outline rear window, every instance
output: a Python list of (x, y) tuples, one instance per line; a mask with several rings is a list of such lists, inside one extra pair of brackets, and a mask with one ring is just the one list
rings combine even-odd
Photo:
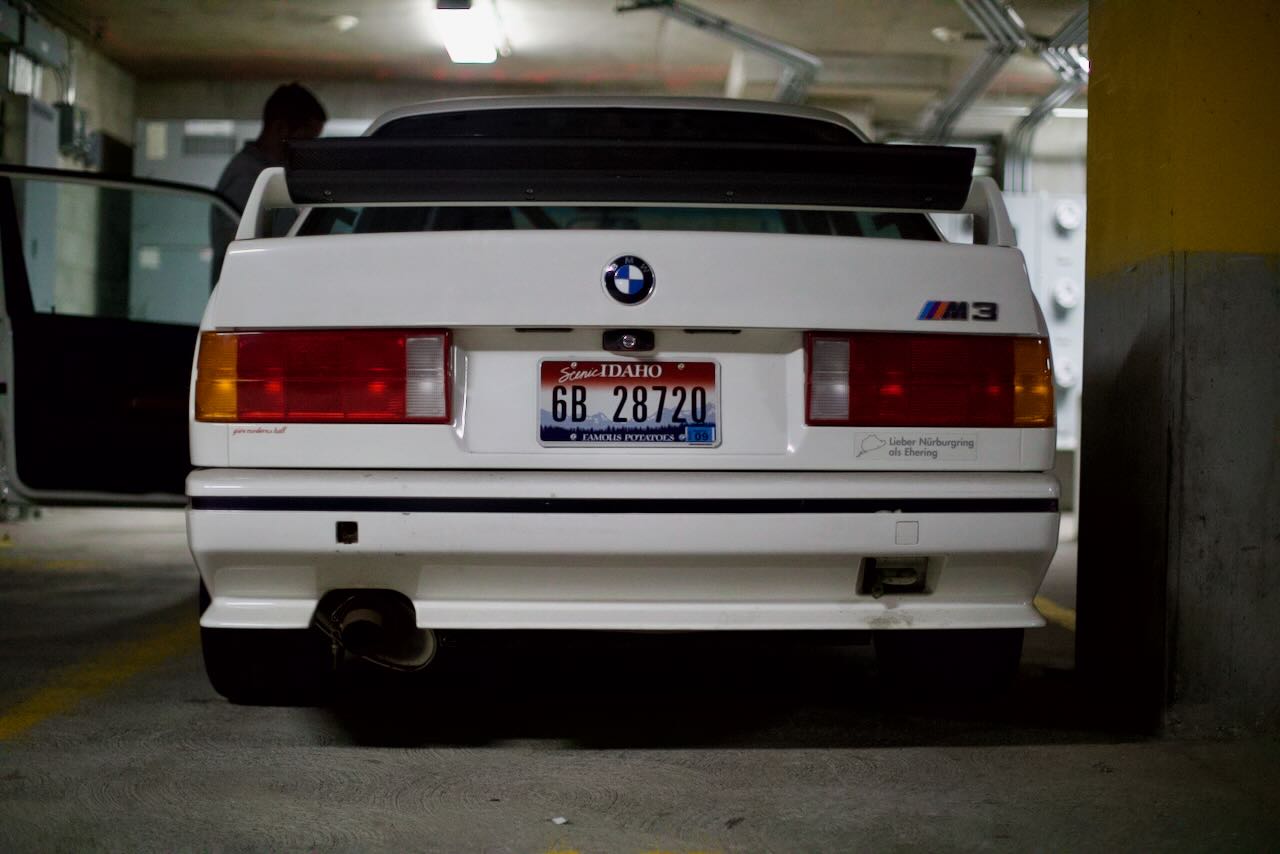
[(445, 206), (370, 206), (360, 207), (317, 208), (308, 215), (298, 233), (302, 235), (489, 230), (568, 230), (695, 231), (822, 235), (939, 241), (940, 237), (922, 214), (885, 212), (815, 211), (785, 209), (595, 206), (513, 206), (509, 207)]

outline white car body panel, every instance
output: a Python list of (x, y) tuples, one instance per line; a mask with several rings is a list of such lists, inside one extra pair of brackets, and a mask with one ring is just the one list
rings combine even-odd
[[(188, 480), (190, 545), (214, 598), (200, 624), (216, 628), (302, 628), (309, 624), (318, 599), (328, 589), (373, 586), (395, 589), (412, 599), (423, 628), (555, 628), (657, 630), (951, 628), (1043, 626), (1031, 603), (1057, 540), (1057, 512), (949, 512), (951, 505), (988, 501), (1053, 502), (1059, 493), (1055, 478), (1041, 474), (953, 474), (683, 473), (523, 472), (275, 472), (228, 470), (196, 472)], [(858, 595), (858, 572), (864, 557), (929, 556), (934, 585), (927, 596)], [(652, 501), (653, 512), (549, 512), (537, 502), (617, 500), (621, 492), (638, 506)], [(880, 502), (887, 496), (907, 512), (809, 512), (785, 503), (800, 501)], [(526, 502), (532, 512), (421, 509), (492, 500)], [(755, 499), (793, 507), (783, 512), (731, 512), (722, 503)], [(204, 502), (241, 501), (261, 496), (280, 509), (208, 510)], [(674, 495), (685, 501), (718, 502), (717, 512), (660, 511)], [(334, 543), (335, 520), (357, 522), (360, 541), (346, 546)]]
[[(842, 329), (990, 334), (1044, 335), (1021, 252), (1016, 249), (901, 240), (800, 235), (606, 230), (602, 231), (558, 231), (447, 232), (270, 238), (234, 243), (224, 264), (224, 275), (236, 285), (213, 292), (203, 328), (364, 327), (368, 326), (521, 327), (636, 326), (658, 328)], [(638, 305), (624, 306), (606, 298), (601, 285), (601, 272), (616, 256), (641, 255), (655, 269), (655, 297)], [(994, 322), (953, 322), (916, 320), (924, 300), (989, 300), (1000, 304), (1000, 317)]]
[[(807, 426), (804, 333), (823, 330), (1045, 336), (1047, 332), (1001, 202), (989, 182), (975, 182), (970, 201), (983, 206), (989, 246), (855, 237), (665, 231), (466, 231), (257, 238), (255, 206), (288, 198), (282, 173), (260, 177), (240, 232), (202, 321), (202, 331), (395, 327), (452, 331), (452, 424), (204, 423), (192, 419), (188, 525), (191, 549), (212, 599), (200, 622), (207, 628), (301, 628), (310, 624), (319, 599), (329, 590), (386, 587), (410, 598), (422, 628), (684, 630), (771, 629), (1017, 628), (1044, 624), (1031, 603), (1056, 546), (1058, 484), (1052, 476), (1055, 429)], [(538, 440), (538, 364), (543, 359), (715, 361), (720, 377), (719, 443), (714, 447), (543, 447)], [(372, 125), (426, 112), (540, 106), (642, 106), (754, 111), (823, 119), (857, 132), (834, 114), (800, 108), (691, 99), (558, 99), (443, 102), (395, 111)], [(928, 557), (927, 591), (875, 598), (857, 587), (866, 558)], [(601, 286), (605, 265), (624, 255), (641, 256), (657, 279), (653, 297), (635, 306), (613, 301)], [(994, 320), (919, 321), (922, 305), (938, 300), (996, 303)], [(604, 329), (653, 329), (655, 351), (626, 356), (601, 349)], [(357, 523), (358, 543), (336, 541), (336, 522)], [(911, 445), (942, 449), (935, 454), (890, 455), (889, 449)]]
[[(1044, 335), (1045, 325), (1031, 296), (1021, 253), (1012, 249), (882, 239), (710, 233), (579, 231), (565, 233), (481, 232), (278, 238), (235, 243), (223, 269), (232, 286), (215, 291), (201, 329), (240, 330), (303, 327), (442, 327), (454, 330), (454, 425), (192, 424), (192, 462), (198, 466), (326, 467), (340, 444), (345, 465), (376, 468), (543, 468), (630, 468), (750, 469), (1046, 470), (1052, 467), (1054, 430), (888, 428), (863, 430), (805, 426), (803, 331), (812, 329), (919, 330), (980, 334)], [(536, 441), (536, 370), (540, 358), (599, 358), (601, 329), (622, 326), (658, 329), (658, 350), (645, 358), (719, 361), (723, 388), (723, 442), (717, 448), (543, 448)], [(656, 269), (655, 298), (636, 306), (619, 305), (601, 293), (600, 270), (620, 253), (642, 255)], [(899, 437), (957, 437), (974, 442), (974, 450), (931, 459), (860, 454), (863, 438), (886, 433)], [(926, 300), (987, 300), (1001, 305), (997, 321), (955, 323), (915, 319)], [(791, 286), (802, 269), (806, 278), (803, 289)], [(560, 327), (572, 332), (538, 331), (538, 327)]]

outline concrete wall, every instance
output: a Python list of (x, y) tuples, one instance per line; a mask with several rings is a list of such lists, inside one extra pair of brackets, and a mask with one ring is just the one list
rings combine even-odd
[[(102, 250), (102, 199), (98, 191), (85, 187), (60, 186), (51, 182), (30, 181), (16, 188), (22, 207), (28, 270), (37, 307), (45, 311), (55, 308), (62, 313), (91, 314), (98, 310), (104, 281)], [(73, 39), (70, 44), (74, 74), (70, 87), (66, 77), (41, 69), (31, 98), (6, 95), (6, 117), (2, 147), (5, 161), (75, 170), (88, 168), (82, 160), (59, 153), (57, 123), (51, 104), (71, 100), (86, 113), (86, 132), (103, 131), (128, 144), (133, 140), (135, 119), (134, 98), (137, 84), (132, 76), (96, 51)], [(36, 145), (27, 130), (26, 116), (46, 115), (39, 125), (42, 130)]]
[(1280, 9), (1266, 0), (1222, 4), (1199, 0), (1094, 0), (1090, 12), (1091, 56), (1087, 292), (1079, 592), (1079, 664), (1101, 708), (1143, 727), (1172, 722), (1190, 726), (1270, 728), (1280, 725), (1280, 476), (1276, 466), (1280, 440), (1280, 173), (1273, 154), (1280, 123), (1274, 104), (1274, 81), (1280, 77)]
[[(72, 39), (70, 45), (74, 74), (74, 103), (86, 111), (87, 132), (103, 131), (129, 144), (133, 142), (136, 117), (135, 103), (137, 83), (132, 75), (103, 55), (82, 42)], [(47, 103), (52, 104), (66, 100), (68, 95), (59, 76), (43, 72), (38, 97)], [(84, 169), (84, 164), (70, 158), (60, 157), (59, 168)]]
[(1083, 158), (1069, 157), (1054, 157), (1043, 159), (1033, 158), (1031, 172), (1032, 190), (1039, 192), (1044, 192), (1052, 195), (1073, 194), (1083, 194), (1086, 190), (1086, 163)]
[(128, 143), (132, 143), (136, 116), (136, 101), (137, 83), (136, 78), (98, 52), (79, 42), (72, 41), (72, 52), (75, 68), (76, 103), (86, 110), (89, 131), (102, 130)]
[[(99, 208), (102, 200), (99, 193), (88, 188), (64, 187), (57, 195), (57, 225), (54, 303), (62, 313), (93, 314), (98, 310), (103, 280)], [(72, 39), (71, 50), (74, 73), (74, 103), (86, 111), (86, 132), (103, 131), (126, 143), (132, 143), (134, 134), (136, 83), (134, 77), (96, 51)], [(68, 98), (55, 76), (46, 74), (43, 79), (41, 98), (51, 103)], [(58, 166), (65, 169), (86, 169), (84, 161), (58, 154)]]

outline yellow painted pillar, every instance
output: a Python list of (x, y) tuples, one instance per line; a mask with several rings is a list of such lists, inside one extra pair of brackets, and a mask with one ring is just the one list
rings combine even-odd
[(1159, 727), (1170, 708), (1180, 719), (1206, 726), (1280, 727), (1280, 4), (1272, 0), (1095, 0), (1090, 6), (1087, 301), (1081, 491), (1078, 660), (1087, 684), (1114, 720)]

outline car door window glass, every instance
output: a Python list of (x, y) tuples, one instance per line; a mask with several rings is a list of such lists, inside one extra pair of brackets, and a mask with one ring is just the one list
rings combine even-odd
[(209, 230), (210, 213), (217, 206), (212, 197), (144, 187), (119, 188), (43, 177), (11, 176), (32, 300), (35, 312), (179, 324), (198, 324), (209, 295), (211, 252)]

